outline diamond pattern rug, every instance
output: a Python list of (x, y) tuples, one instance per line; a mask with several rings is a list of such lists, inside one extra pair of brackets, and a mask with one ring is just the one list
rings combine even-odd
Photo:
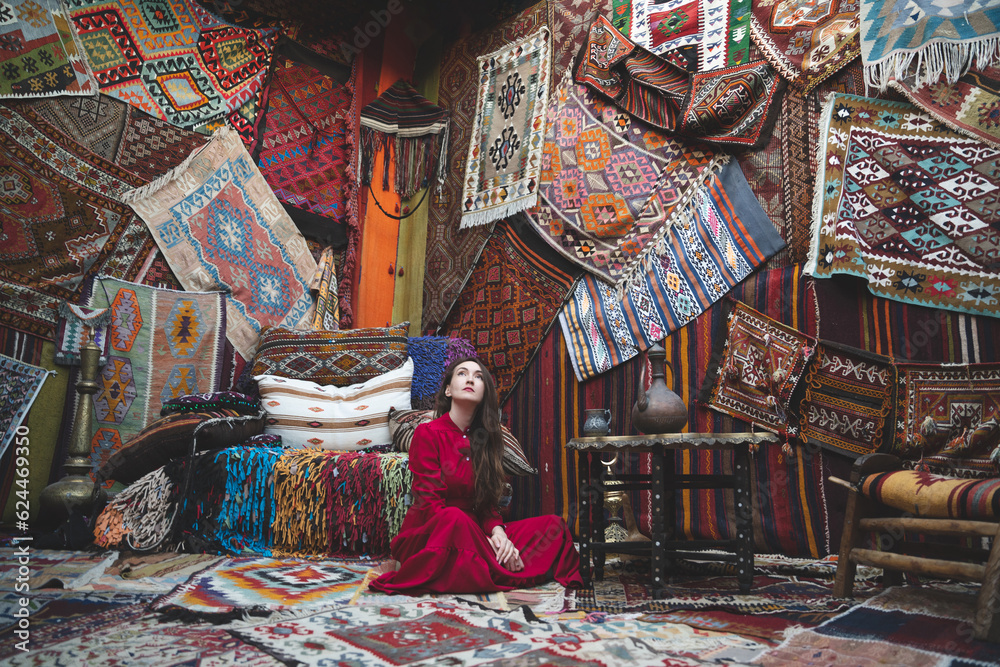
[(19, 429), (38, 393), (51, 372), (39, 367), (24, 363), (10, 357), (0, 354), (0, 457), (12, 443), (17, 442), (16, 455), (20, 458), (30, 451), (30, 440), (24, 438), (28, 433)]
[(844, 273), (865, 278), (872, 294), (910, 303), (977, 314), (995, 315), (1000, 294), (1000, 150), (946, 128), (913, 105), (837, 94), (825, 103), (819, 143), (825, 147), (825, 158), (820, 164), (813, 206), (813, 238), (805, 273), (821, 279)]

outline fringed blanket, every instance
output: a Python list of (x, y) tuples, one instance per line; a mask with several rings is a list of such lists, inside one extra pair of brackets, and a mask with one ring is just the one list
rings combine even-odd
[(539, 204), (527, 214), (540, 236), (564, 257), (597, 276), (620, 287), (642, 270), (643, 259), (654, 250), (675, 220), (671, 217), (674, 207), (683, 207), (724, 158), (714, 161), (712, 152), (671, 138), (645, 122), (628, 115), (582, 85), (566, 81), (557, 92), (548, 113), (539, 191)]
[(737, 163), (731, 161), (718, 174), (714, 174), (674, 214), (669, 230), (642, 264), (643, 273), (619, 292), (611, 285), (588, 275), (580, 281), (559, 316), (577, 378), (582, 382), (619, 365), (695, 318), (783, 246), (783, 242), (750, 190)]
[(62, 95), (87, 96), (96, 94), (98, 85), (69, 21), (63, 0), (26, 0), (21, 2), (4, 3), (0, 16), (0, 69), (3, 73), (0, 83), (0, 98), (19, 98), (50, 97)]
[(918, 88), (916, 76), (910, 75), (890, 82), (890, 86), (903, 93), (908, 99), (928, 113), (957, 131), (978, 139), (996, 148), (1000, 148), (1000, 66), (975, 66), (952, 83), (945, 81), (936, 81)]
[(308, 285), (317, 269), (304, 238), (271, 191), (235, 131), (225, 127), (215, 134), (209, 144), (161, 179), (128, 194), (131, 205), (148, 226), (167, 261), (187, 291), (227, 290), (228, 319), (226, 333), (235, 350), (245, 359), (250, 359), (257, 344), (259, 332), (264, 326), (308, 327), (313, 317), (313, 304)]
[[(192, 0), (152, 4), (138, 0), (116, 0), (109, 2), (86, 0), (69, 0), (72, 20), (102, 91), (182, 128), (191, 129), (239, 115), (241, 106), (257, 103), (270, 65), (272, 45), (277, 36), (276, 28), (260, 30), (244, 29), (221, 21)], [(243, 124), (240, 118), (233, 118), (237, 126)]]
[(878, 0), (859, 0), (861, 50), (867, 84), (884, 90), (892, 79), (902, 79), (911, 75), (915, 77), (917, 88), (943, 79), (952, 85), (975, 62), (980, 67), (1000, 64), (1000, 4), (991, 1), (966, 3), (943, 2), (939, 3), (885, 2)]
[(550, 88), (550, 32), (547, 27), (513, 44), (478, 58), (478, 99), (474, 126), (472, 130), (462, 196), (462, 227), (486, 224), (529, 208), (536, 203), (546, 112)]
[(1000, 283), (1000, 209), (995, 205), (1000, 184), (1000, 151), (944, 127), (912, 105), (839, 94), (830, 96), (824, 107), (819, 144), (823, 148), (813, 205), (811, 250), (805, 272), (821, 279), (842, 273), (866, 278), (873, 294), (906, 302), (996, 316)]

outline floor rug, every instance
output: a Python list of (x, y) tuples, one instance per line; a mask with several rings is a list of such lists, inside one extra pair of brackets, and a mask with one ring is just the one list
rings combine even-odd
[(737, 163), (732, 160), (695, 192), (655, 250), (643, 263), (643, 274), (619, 292), (610, 284), (587, 275), (579, 282), (559, 317), (577, 379), (582, 382), (603, 373), (635, 356), (697, 317), (785, 244), (750, 189)]
[(594, 667), (626, 664), (641, 665), (663, 665), (666, 658), (674, 665), (731, 664), (744, 662), (758, 652), (763, 645), (732, 635), (699, 631), (683, 625), (658, 625), (629, 621), (594, 623), (583, 621), (549, 622), (530, 621), (520, 609), (504, 614), (436, 600), (422, 600), (406, 603), (343, 608), (298, 619), (234, 630), (232, 634), (265, 650), (289, 665), (320, 665), (340, 662), (370, 665), (413, 665), (450, 664), (470, 666), (511, 664), (526, 665), (581, 665)]
[(620, 288), (642, 270), (642, 260), (653, 251), (669, 232), (675, 207), (681, 209), (720, 163), (710, 150), (668, 137), (663, 131), (627, 114), (578, 83), (566, 82), (554, 94), (547, 116), (538, 205), (527, 213), (539, 235), (566, 259)]
[(547, 2), (540, 2), (514, 16), (486, 30), (457, 41), (441, 58), (440, 81), (436, 104), (451, 111), (448, 163), (450, 167), (440, 193), (429, 194), (426, 252), (426, 266), (423, 285), (422, 327), (425, 332), (436, 330), (461, 290), (491, 232), (489, 227), (475, 227), (460, 231), (463, 183), (476, 108), (478, 72), (477, 58), (536, 32), (546, 22)]
[(550, 31), (545, 26), (536, 32), (478, 59), (479, 80), (476, 113), (471, 135), (462, 196), (462, 219), (460, 228), (486, 224), (528, 209), (537, 202), (546, 111), (550, 92)]
[(0, 98), (50, 97), (59, 95), (88, 96), (96, 93), (98, 85), (72, 29), (62, 0), (23, 1), (5, 4), (0, 20), (0, 43), (3, 49), (0, 59), (4, 76), (0, 85)]
[(971, 627), (976, 601), (976, 592), (953, 592), (924, 587), (903, 587), (890, 589), (818, 627), (794, 635), (780, 645), (761, 654), (753, 663), (761, 665), (798, 665), (803, 663), (816, 666), (853, 664), (860, 665), (894, 665), (947, 667), (996, 665), (1000, 659), (1000, 648), (997, 644), (973, 639)]
[(148, 226), (175, 275), (188, 291), (228, 290), (226, 336), (243, 359), (250, 359), (257, 345), (259, 330), (266, 326), (309, 328), (314, 308), (308, 287), (317, 267), (302, 236), (265, 181), (235, 131), (224, 128), (215, 134), (209, 144), (164, 178), (129, 194), (131, 205)]
[(0, 208), (0, 221), (6, 238), (0, 251), (0, 263), (26, 277), (30, 286), (43, 291), (50, 286), (76, 292), (85, 276), (113, 270), (127, 278), (137, 273), (151, 246), (151, 238), (131, 239), (134, 213), (120, 201), (125, 193), (144, 181), (92, 153), (64, 135), (26, 108), (23, 113), (4, 107), (0, 109), (0, 159), (9, 175), (4, 201)]
[(441, 325), (440, 334), (470, 340), (480, 358), (484, 360), (493, 373), (500, 402), (504, 401), (531, 360), (575, 282), (577, 268), (542, 244), (522, 216), (514, 220), (501, 222), (494, 231), (450, 312)]
[(192, 576), (190, 580), (156, 601), (151, 608), (157, 611), (177, 611), (208, 618), (240, 617), (246, 614), (265, 614), (281, 611), (300, 611), (346, 605), (370, 568), (336, 561), (309, 561), (297, 559), (277, 559), (235, 556)]
[(820, 132), (820, 144), (826, 147), (814, 194), (812, 242), (805, 273), (822, 279), (842, 273), (866, 278), (872, 294), (911, 303), (972, 313), (994, 314), (1000, 291), (1000, 215), (995, 192), (1000, 186), (1000, 151), (945, 127), (912, 105), (838, 94), (826, 101)]
[(346, 134), (346, 117), (350, 104), (350, 94), (347, 87), (314, 68), (277, 55), (266, 118), (266, 126), (261, 141), (257, 165), (279, 200), (295, 209), (343, 222), (346, 216), (347, 164), (350, 149)]
[(749, 25), (754, 41), (772, 64), (782, 74), (806, 95), (860, 54), (859, 25), (856, 4), (834, 0), (818, 3), (797, 1), (768, 4), (759, 3), (754, 6)]
[(223, 557), (211, 554), (197, 554), (170, 552), (151, 554), (123, 556), (80, 590), (137, 592), (138, 593), (165, 594), (188, 581), (193, 575), (219, 562)]
[(240, 28), (222, 21), (191, 0), (167, 4), (153, 4), (130, 0), (99, 1), (69, 0), (71, 18), (102, 91), (179, 127), (191, 129), (225, 118), (256, 98), (263, 87), (270, 64), (273, 43), (277, 36), (276, 28), (257, 30)]
[(107, 331), (107, 361), (97, 378), (98, 389), (92, 398), (91, 463), (95, 472), (133, 436), (158, 419), (163, 402), (184, 395), (218, 391), (221, 386), (221, 364), (223, 357), (228, 323), (226, 294), (219, 292), (181, 292), (155, 288), (110, 278), (96, 279), (86, 305), (92, 308), (109, 309), (110, 315)]
[(901, 79), (910, 74), (916, 76), (916, 86), (920, 87), (944, 79), (950, 84), (956, 81), (975, 60), (980, 66), (997, 64), (996, 44), (1000, 34), (1000, 6), (992, 2), (976, 2), (963, 5), (963, 11), (957, 12), (950, 4), (897, 2), (887, 3), (878, 0), (859, 0), (857, 12), (860, 20), (860, 45), (866, 80), (872, 86), (884, 91), (892, 78)]
[(92, 97), (82, 98), (63, 97), (26, 102), (22, 103), (73, 140), (109, 161), (147, 182), (153, 180), (183, 162), (194, 149), (202, 146), (208, 141), (204, 135), (180, 128), (162, 119), (150, 115), (111, 96), (101, 94)]

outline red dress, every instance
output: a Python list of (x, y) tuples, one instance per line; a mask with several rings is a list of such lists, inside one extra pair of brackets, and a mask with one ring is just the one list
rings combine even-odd
[[(434, 421), (416, 426), (410, 450), (409, 466), (413, 476), (411, 488), (412, 501), (399, 533), (390, 544), (391, 555), (401, 564), (399, 570), (381, 575), (369, 584), (372, 590), (390, 593), (459, 593), (488, 592), (529, 587), (554, 579), (565, 586), (582, 586), (577, 552), (567, 525), (561, 517), (549, 515), (505, 523), (497, 511), (482, 520), (471, 512), (474, 479), (469, 440), (446, 414)], [(519, 551), (525, 568), (516, 573), (499, 564), (488, 538), (496, 525), (504, 525), (507, 536)]]

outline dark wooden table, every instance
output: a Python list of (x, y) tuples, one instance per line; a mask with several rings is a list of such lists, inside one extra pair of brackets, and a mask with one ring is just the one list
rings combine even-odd
[[(662, 597), (670, 563), (679, 557), (735, 562), (740, 593), (748, 593), (752, 586), (754, 562), (752, 512), (749, 451), (752, 446), (779, 442), (778, 436), (770, 433), (713, 434), (709, 433), (676, 433), (653, 435), (589, 437), (574, 438), (567, 443), (567, 449), (579, 452), (580, 508), (580, 552), (584, 580), (590, 582), (592, 556), (594, 579), (602, 579), (606, 552), (651, 555), (652, 595)], [(601, 453), (652, 453), (651, 474), (615, 474), (621, 491), (651, 489), (652, 517), (650, 542), (604, 542), (605, 523), (603, 503), (605, 484), (602, 472)], [(724, 540), (676, 540), (674, 521), (674, 491), (681, 489), (699, 489), (704, 488), (734, 488), (736, 538)], [(672, 452), (676, 450), (710, 451), (729, 450), (734, 451), (734, 475), (675, 474)], [(725, 553), (704, 552), (707, 548)]]

